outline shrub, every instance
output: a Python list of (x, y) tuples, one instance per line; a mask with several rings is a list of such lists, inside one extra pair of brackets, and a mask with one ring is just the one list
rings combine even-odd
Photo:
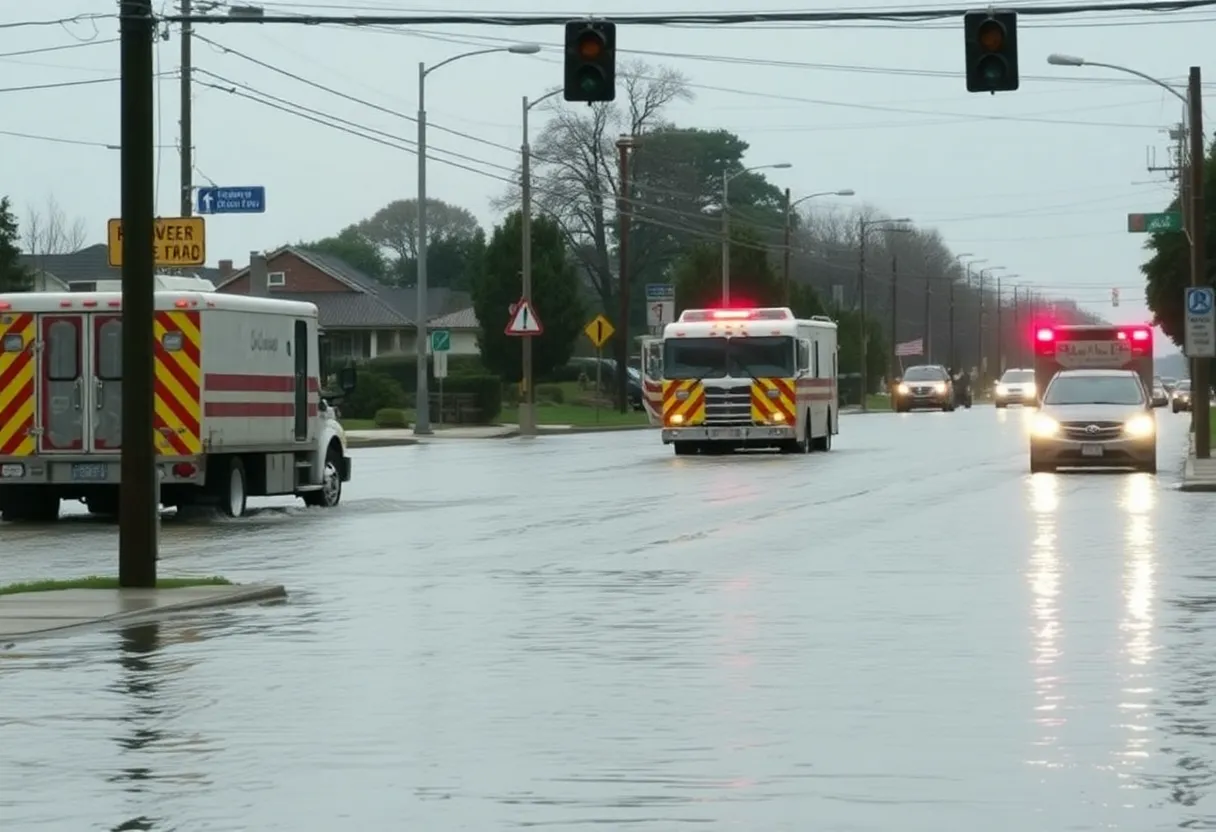
[(410, 421), (405, 410), (393, 408), (384, 408), (376, 411), (374, 418), (374, 423), (377, 428), (396, 429), (404, 429), (410, 427)]
[(564, 403), (564, 390), (559, 386), (555, 384), (544, 384), (536, 386), (535, 397), (538, 402), (543, 401), (550, 402), (554, 404), (560, 404)]
[[(366, 363), (367, 371), (389, 376), (395, 380), (406, 393), (413, 394), (417, 385), (417, 362), (413, 355), (390, 355), (375, 358)], [(478, 355), (448, 355), (448, 377), (485, 375), (486, 371)], [(435, 380), (432, 374), (430, 388), (435, 389)]]
[(350, 396), (340, 401), (339, 406), (344, 417), (354, 419), (372, 419), (378, 411), (385, 409), (400, 409), (406, 407), (405, 395), (399, 384), (391, 377), (370, 371), (360, 373), (357, 387)]
[(543, 382), (559, 383), (564, 382), (573, 382), (578, 380), (580, 373), (584, 371), (584, 365), (576, 361), (573, 361), (562, 366), (555, 368), (540, 379)]

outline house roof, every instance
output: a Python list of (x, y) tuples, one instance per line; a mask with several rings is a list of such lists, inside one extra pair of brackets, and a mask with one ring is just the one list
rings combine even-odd
[[(104, 280), (122, 280), (122, 269), (109, 266), (108, 248), (107, 244), (96, 244), (71, 253), (39, 255), (35, 254), (22, 254), (19, 260), (35, 272), (46, 272), (66, 284)], [(219, 278), (219, 269), (203, 267), (185, 267), (174, 269), (163, 268), (157, 268), (158, 272), (170, 272), (198, 276), (216, 284)]]
[(394, 310), (373, 294), (357, 292), (276, 292), (272, 295), (276, 298), (314, 303), (318, 308), (319, 324), (324, 328), (347, 329), (393, 329), (414, 326), (414, 322)]
[(429, 326), (434, 328), (476, 330), (480, 327), (473, 307), (462, 309), (430, 320)]

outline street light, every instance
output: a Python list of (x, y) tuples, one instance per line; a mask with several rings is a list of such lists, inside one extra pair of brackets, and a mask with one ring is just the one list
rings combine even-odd
[(1114, 70), (1138, 77), (1166, 90), (1187, 105), (1188, 101), (1186, 96), (1171, 85), (1161, 80), (1134, 69), (1120, 65), (1101, 62), (1090, 61), (1080, 57), (1057, 53), (1053, 53), (1047, 57), (1047, 64), (1059, 66), (1075, 67), (1090, 66)]
[(800, 204), (815, 197), (829, 196), (848, 197), (856, 195), (852, 188), (833, 191), (812, 193), (792, 202), (790, 200), (790, 188), (785, 190), (785, 199), (786, 203), (785, 218), (783, 260), (783, 278), (784, 298), (786, 305), (790, 305), (791, 295), (791, 250), (792, 222), (793, 210)]
[(427, 156), (426, 132), (425, 83), (428, 75), (441, 67), (465, 58), (494, 53), (530, 55), (540, 52), (542, 47), (533, 43), (520, 43), (501, 47), (470, 51), (447, 58), (428, 68), (424, 62), (419, 62), (418, 85), (419, 103), (417, 117), (418, 133), (417, 144), (418, 166), (417, 235), (417, 288), (416, 343), (417, 377), (415, 404), (416, 414), (415, 435), (431, 435), (429, 408), (429, 384), (427, 290), (427, 216), (426, 170)]
[[(949, 282), (949, 300), (948, 323), (949, 338), (948, 349), (948, 359), (952, 373), (957, 371), (957, 357), (955, 349), (955, 290), (956, 282), (951, 274)], [(969, 253), (955, 254), (955, 258), (959, 265), (965, 265), (961, 262), (966, 258), (974, 258), (975, 254)], [(966, 263), (966, 279), (969, 286), (970, 263)], [(983, 259), (978, 262), (985, 262)]]
[(724, 307), (729, 305), (730, 295), (730, 233), (728, 184), (735, 178), (749, 172), (770, 169), (788, 169), (793, 166), (790, 162), (777, 163), (750, 167), (731, 173), (724, 169), (722, 181), (722, 204), (723, 232), (722, 249), (722, 294), (721, 303)]
[[(529, 117), (530, 110), (546, 100), (563, 92), (563, 88), (557, 88), (533, 100), (524, 95), (522, 100), (521, 187), (521, 218), (522, 238), (521, 273), (523, 301), (531, 307), (532, 299), (531, 224), (531, 189)], [(532, 337), (525, 335), (522, 339), (522, 387), (519, 405), (520, 436), (535, 436), (537, 431), (534, 406)]]
[(859, 261), (860, 323), (859, 327), (860, 341), (861, 406), (863, 412), (868, 412), (868, 362), (867, 357), (868, 347), (865, 250), (867, 234), (872, 230), (885, 230), (897, 233), (906, 233), (911, 229), (895, 227), (912, 223), (912, 219), (904, 218), (868, 220), (859, 218)]
[(997, 271), (1003, 271), (1007, 268), (1003, 266), (990, 266), (978, 270), (978, 299), (977, 322), (977, 368), (978, 378), (982, 385), (983, 379), (984, 355), (984, 335), (983, 331), (984, 311), (984, 284), (985, 274)]

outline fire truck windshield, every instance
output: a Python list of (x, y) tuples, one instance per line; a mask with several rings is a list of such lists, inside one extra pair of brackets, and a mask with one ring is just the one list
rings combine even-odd
[(670, 379), (701, 379), (730, 377), (785, 378), (794, 376), (794, 353), (793, 338), (785, 336), (760, 337), (667, 339), (664, 350), (664, 377)]

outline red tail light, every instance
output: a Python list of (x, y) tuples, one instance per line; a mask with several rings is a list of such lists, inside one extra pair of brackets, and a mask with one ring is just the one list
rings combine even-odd
[(1049, 342), (1054, 340), (1054, 336), (1055, 334), (1053, 330), (1049, 328), (1043, 328), (1038, 330), (1036, 337), (1036, 340), (1040, 342)]
[(174, 476), (180, 479), (189, 479), (195, 476), (198, 470), (194, 464), (182, 462), (173, 466), (173, 472)]
[(1117, 334), (1117, 340), (1128, 340), (1128, 336), (1127, 332), (1123, 331), (1119, 331)]
[(1132, 339), (1135, 341), (1148, 341), (1150, 338), (1150, 333), (1146, 330), (1135, 330), (1132, 334)]

